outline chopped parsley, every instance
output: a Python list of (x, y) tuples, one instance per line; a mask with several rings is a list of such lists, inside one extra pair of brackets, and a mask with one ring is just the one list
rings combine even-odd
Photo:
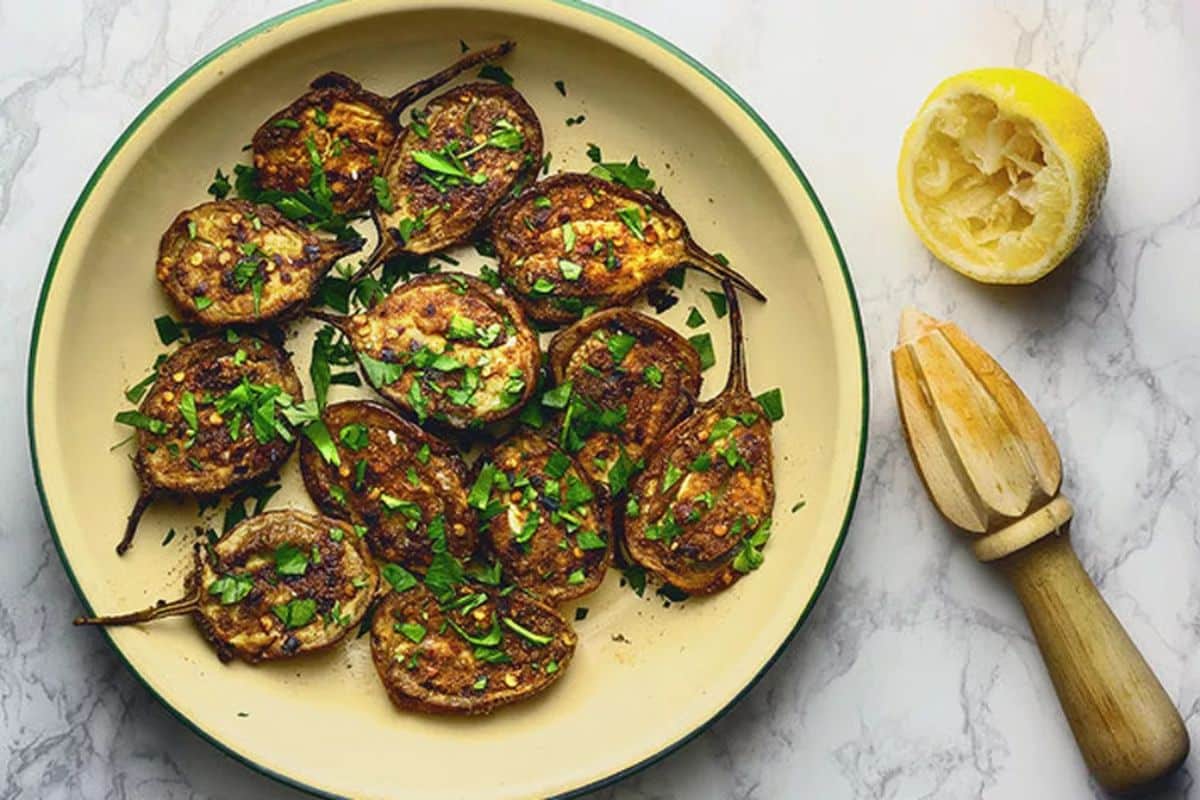
[(352, 423), (342, 427), (339, 432), (339, 440), (349, 449), (356, 452), (363, 450), (369, 443), (369, 432), (367, 427), (360, 423)]
[(616, 333), (609, 337), (606, 344), (614, 364), (619, 366), (637, 342), (636, 337), (626, 333)]
[(508, 86), (512, 86), (514, 81), (513, 77), (505, 70), (501, 66), (493, 64), (489, 64), (482, 67), (478, 74), (478, 78), (494, 81)]
[(411, 641), (418, 644), (422, 642), (425, 637), (427, 630), (425, 626), (418, 623), (399, 623), (395, 625), (395, 630), (403, 635)]
[(644, 223), (642, 215), (642, 209), (637, 206), (630, 206), (617, 211), (617, 215), (620, 219), (639, 241), (645, 241), (644, 228)]
[(218, 596), (222, 605), (232, 605), (238, 603), (248, 595), (252, 589), (254, 584), (251, 576), (246, 575), (228, 574), (218, 578), (211, 583), (208, 588), (208, 594)]
[[(563, 278), (570, 281), (576, 281), (582, 276), (583, 267), (575, 262), (561, 257), (558, 261), (558, 265)], [(547, 292), (554, 287), (552, 283), (549, 289), (546, 290)]]
[(418, 583), (418, 579), (411, 573), (403, 567), (397, 564), (391, 563), (385, 563), (380, 570), (382, 576), (392, 588), (395, 592), (403, 592), (415, 587)]
[(222, 200), (227, 196), (231, 188), (228, 176), (223, 173), (221, 169), (217, 168), (212, 181), (207, 190), (215, 199)]
[(276, 548), (274, 555), (275, 568), (280, 575), (301, 576), (305, 574), (309, 564), (309, 560), (303, 551), (291, 544), (284, 544)]
[(718, 319), (724, 318), (727, 314), (727, 298), (723, 292), (704, 290), (702, 291), (708, 298), (715, 314)]
[(715, 356), (710, 334), (704, 333), (687, 338), (689, 342), (699, 355), (701, 370), (706, 370), (715, 364)]
[(784, 410), (782, 393), (779, 388), (774, 388), (755, 397), (755, 399), (763, 410), (768, 419), (772, 422), (776, 422), (780, 420), (784, 417)]
[(663, 379), (663, 374), (661, 369), (655, 364), (649, 364), (643, 370), (643, 379), (646, 384), (656, 389), (662, 387)]
[(372, 186), (377, 203), (384, 212), (391, 213), (395, 211), (395, 205), (386, 179), (379, 175), (375, 175), (372, 180)]
[(316, 616), (316, 601), (310, 597), (303, 599), (293, 599), (285, 604), (272, 606), (272, 611), (284, 625), (286, 629), (290, 630), (302, 627), (312, 621)]
[(596, 163), (590, 171), (591, 175), (602, 179), (619, 183), (636, 190), (651, 191), (655, 189), (656, 184), (649, 176), (649, 171), (638, 162), (638, 157), (634, 156), (628, 164), (617, 162), (599, 162), (600, 154), (598, 147), (593, 158), (592, 150), (589, 146), (588, 155)]
[(133, 410), (128, 410), (117, 413), (114, 418), (117, 423), (126, 425), (158, 435), (166, 434), (168, 428), (167, 422), (154, 418)]

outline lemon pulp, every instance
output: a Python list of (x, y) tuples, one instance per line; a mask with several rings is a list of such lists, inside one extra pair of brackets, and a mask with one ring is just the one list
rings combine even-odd
[(965, 73), (947, 80), (929, 97), (904, 139), (899, 172), (901, 203), (918, 234), (938, 259), (970, 277), (990, 283), (1029, 283), (1049, 272), (1077, 246), (1098, 208), (1108, 174), (1107, 140), (1087, 105), (1064, 88), (1042, 77), (1022, 70), (994, 69)]

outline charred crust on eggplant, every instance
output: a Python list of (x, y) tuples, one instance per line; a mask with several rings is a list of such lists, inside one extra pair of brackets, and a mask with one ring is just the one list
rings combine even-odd
[(389, 208), (376, 203), (373, 213), (380, 236), (380, 247), (372, 259), (373, 265), (397, 253), (428, 254), (470, 239), (493, 211), (522, 182), (535, 175), (541, 165), (543, 146), (542, 130), (536, 114), (521, 95), (511, 87), (490, 83), (462, 84), (432, 100), (399, 137), (381, 173), (386, 181)]
[(318, 313), (313, 315), (338, 327), (349, 339), (369, 383), (384, 397), (415, 416), (420, 423), (430, 419), (461, 430), (514, 415), (535, 391), (540, 360), (539, 342), (519, 306), (509, 297), (475, 277), (459, 273), (445, 272), (420, 276), (399, 287), (369, 310), (352, 316), (339, 317)]
[(509, 53), (514, 44), (507, 42), (469, 54), (446, 68), (403, 89), (390, 98), (369, 91), (351, 77), (333, 71), (314, 78), (307, 92), (273, 115), (257, 129), (252, 139), (253, 161), (260, 188), (290, 193), (307, 188), (311, 173), (310, 147), (318, 153), (329, 183), (334, 213), (353, 214), (365, 211), (372, 203), (375, 179), (400, 132), (397, 116), (405, 107), (473, 67)]
[(442, 536), (449, 553), (465, 560), (475, 549), (478, 520), (468, 501), (467, 468), (452, 447), (381, 405), (364, 400), (330, 404), (321, 416), (336, 446), (339, 464), (329, 463), (307, 438), (301, 443), (300, 466), (307, 491), (322, 512), (358, 526), (375, 558), (421, 572), (429, 567)]
[[(223, 337), (207, 337), (180, 348), (157, 368), (157, 379), (140, 404), (140, 413), (153, 422), (155, 430), (139, 429), (133, 465), (142, 486), (117, 552), (122, 554), (130, 546), (141, 514), (154, 498), (162, 494), (208, 498), (256, 481), (276, 471), (293, 451), (294, 436), (279, 410), (303, 399), (302, 386), (288, 355), (281, 349), (260, 339), (241, 337), (235, 342)], [(271, 425), (265, 425), (269, 406)]]
[[(573, 395), (586, 399), (600, 409), (619, 412), (621, 421), (613, 430), (596, 430), (580, 442), (576, 458), (592, 480), (611, 490), (610, 472), (623, 459), (622, 469), (635, 469), (645, 455), (675, 424), (692, 410), (701, 387), (701, 367), (698, 353), (679, 333), (654, 319), (627, 308), (613, 308), (593, 314), (556, 334), (547, 348), (549, 368), (556, 385), (571, 383)], [(618, 479), (617, 492), (623, 487)]]
[(577, 638), (570, 625), (553, 608), (518, 591), (507, 593), (463, 585), (442, 604), (427, 587), (418, 584), (404, 591), (389, 593), (378, 607), (371, 628), (372, 656), (378, 673), (391, 700), (399, 709), (435, 713), (472, 715), (488, 713), (501, 706), (525, 700), (545, 690), (563, 674), (573, 655)]
[(186, 581), (186, 598), (120, 616), (76, 619), (76, 624), (118, 625), (142, 623), (167, 616), (190, 613), (223, 662), (235, 657), (249, 663), (288, 658), (334, 646), (359, 624), (379, 590), (379, 575), (365, 545), (347, 523), (292, 509), (261, 513), (240, 523), (209, 547), (198, 543), (194, 550), (194, 569)]
[(593, 592), (603, 580), (612, 545), (601, 494), (577, 461), (537, 433), (522, 429), (498, 443), (476, 465), (474, 487), (481, 491), (476, 499), (485, 520), (482, 531), (488, 549), (496, 557), (509, 581), (551, 603), (561, 603)]
[(258, 323), (293, 316), (311, 301), (326, 273), (338, 259), (361, 248), (362, 240), (336, 241), (321, 237), (285, 217), (272, 206), (232, 199), (208, 202), (179, 213), (161, 238), (155, 276), (185, 319), (206, 326)]
[(372, 182), (378, 167), (395, 141), (397, 130), (389, 100), (365, 89), (356, 81), (342, 73), (330, 72), (316, 78), (305, 93), (285, 108), (273, 115), (257, 129), (252, 139), (253, 159), (257, 180), (261, 188), (289, 193), (306, 189), (311, 174), (309, 142), (320, 154), (332, 195), (333, 208), (336, 213), (352, 213), (368, 208), (372, 194)]
[(762, 548), (769, 537), (774, 495), (770, 420), (749, 392), (745, 364), (741, 313), (731, 284), (723, 283), (728, 302), (733, 338), (730, 373), (725, 389), (716, 397), (700, 405), (694, 414), (672, 429), (648, 457), (646, 469), (633, 480), (624, 525), (624, 544), (632, 559), (668, 583), (690, 594), (711, 594), (725, 589), (762, 562)]
[(587, 311), (626, 304), (675, 267), (685, 263), (733, 283), (760, 300), (765, 298), (750, 282), (693, 242), (684, 219), (669, 206), (662, 194), (649, 194), (587, 174), (561, 173), (529, 186), (518, 197), (502, 206), (492, 220), (491, 238), (500, 260), (499, 273), (532, 318), (538, 322), (562, 324), (578, 319)]

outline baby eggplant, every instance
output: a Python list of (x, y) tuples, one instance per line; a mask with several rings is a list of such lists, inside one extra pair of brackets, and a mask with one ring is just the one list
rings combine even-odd
[(501, 441), (479, 461), (471, 497), (486, 521), (481, 531), (509, 581), (551, 603), (565, 602), (596, 590), (603, 579), (611, 546), (598, 493), (578, 463), (550, 441), (528, 430), (521, 430)]
[(475, 277), (451, 272), (422, 275), (400, 286), (367, 311), (351, 316), (336, 316), (318, 312), (310, 313), (343, 331), (357, 355), (368, 382), (387, 399), (414, 414), (421, 423), (430, 418), (461, 430), (515, 414), (534, 391), (540, 362), (539, 342), (518, 305), (510, 298)]
[(370, 206), (379, 169), (399, 134), (398, 116), (404, 108), (471, 68), (499, 59), (515, 46), (509, 41), (497, 46), (473, 52), (443, 70), (408, 87), (389, 99), (368, 91), (348, 76), (331, 71), (315, 79), (306, 93), (268, 119), (257, 130), (252, 138), (253, 159), (259, 188), (292, 194), (309, 188), (315, 151), (332, 195), (332, 210), (339, 215), (363, 212)]
[[(590, 478), (613, 495), (621, 492), (645, 455), (680, 420), (690, 412), (701, 388), (701, 359), (689, 342), (668, 326), (629, 308), (615, 308), (597, 312), (557, 333), (548, 346), (549, 367), (556, 386), (571, 386), (568, 402), (580, 405), (559, 431), (560, 441), (571, 451)], [(604, 414), (615, 415), (612, 426), (590, 426), (581, 432), (581, 424), (592, 418), (600, 419)]]
[(685, 223), (660, 194), (652, 195), (590, 175), (564, 172), (529, 186), (520, 196), (501, 207), (492, 220), (491, 237), (500, 260), (499, 273), (534, 321), (565, 324), (586, 315), (585, 311), (626, 304), (671, 269), (685, 263), (734, 284), (760, 301), (766, 298), (741, 275), (695, 244)]
[(392, 702), (401, 709), (433, 713), (482, 714), (536, 695), (558, 679), (569, 665), (578, 638), (567, 622), (552, 608), (518, 591), (506, 593), (461, 584), (441, 602), (426, 586), (410, 580), (408, 588), (388, 594), (378, 608), (372, 622), (371, 648), (376, 669)]
[(363, 240), (337, 241), (319, 236), (285, 217), (273, 207), (240, 200), (209, 201), (179, 214), (161, 238), (156, 274), (167, 294), (186, 319), (208, 327), (265, 322), (295, 314), (313, 298), (323, 277), (338, 259), (361, 248)]
[(450, 554), (465, 559), (475, 550), (477, 517), (468, 504), (467, 469), (451, 447), (376, 402), (352, 401), (328, 405), (321, 416), (335, 444), (336, 462), (329, 461), (307, 437), (301, 443), (300, 465), (307, 492), (324, 514), (352, 522), (363, 533), (372, 553), (379, 559), (423, 572), (432, 562), (437, 539), (445, 543)]
[(491, 83), (473, 83), (457, 86), (429, 103), (400, 136), (382, 171), (388, 190), (380, 195), (373, 214), (380, 234), (380, 247), (370, 261), (372, 266), (397, 253), (426, 254), (466, 241), (520, 182), (535, 175), (542, 161), (542, 130), (536, 114), (520, 94), (508, 86)]
[(379, 576), (365, 545), (347, 523), (292, 509), (266, 512), (244, 520), (209, 547), (197, 543), (194, 552), (194, 569), (187, 580), (188, 597), (127, 615), (76, 618), (75, 625), (120, 625), (140, 623), (173, 615), (191, 614), (223, 662), (236, 657), (250, 663), (293, 657), (333, 646), (361, 621), (378, 589)]
[(121, 555), (131, 546), (140, 517), (155, 498), (163, 493), (209, 499), (233, 488), (254, 482), (277, 470), (292, 452), (295, 436), (283, 416), (283, 410), (302, 400), (302, 386), (288, 355), (278, 347), (255, 338), (213, 337), (200, 339), (179, 349), (158, 367), (156, 379), (136, 412), (125, 412), (137, 428), (137, 448), (133, 463), (142, 487), (116, 551)]
[(720, 395), (700, 405), (694, 414), (672, 429), (648, 457), (646, 469), (632, 481), (624, 522), (625, 547), (632, 559), (663, 580), (691, 594), (711, 594), (725, 589), (762, 563), (762, 549), (769, 537), (774, 495), (770, 420), (749, 392), (745, 364), (741, 314), (732, 284), (724, 282), (732, 328), (732, 360), (728, 382)]

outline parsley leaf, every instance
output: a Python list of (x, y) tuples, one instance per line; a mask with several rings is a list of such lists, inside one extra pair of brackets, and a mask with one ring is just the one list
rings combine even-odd
[(768, 419), (772, 422), (776, 422), (780, 420), (784, 417), (784, 410), (782, 393), (779, 388), (774, 388), (755, 397), (755, 399), (762, 408)]
[(700, 365), (702, 371), (706, 370), (715, 364), (715, 356), (710, 334), (706, 333), (690, 337), (689, 336), (688, 340), (700, 357)]

